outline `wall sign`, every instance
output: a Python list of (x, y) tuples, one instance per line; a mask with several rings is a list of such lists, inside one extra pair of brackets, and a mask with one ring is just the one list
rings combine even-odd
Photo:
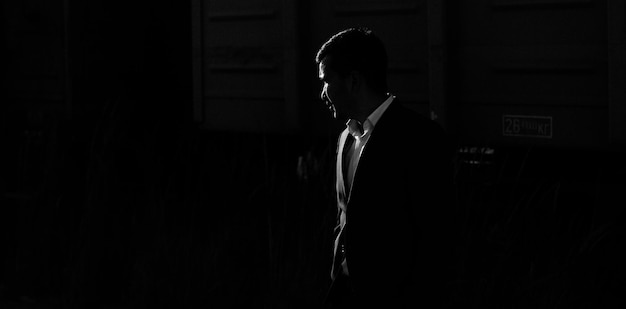
[(540, 138), (552, 138), (552, 132), (553, 128), (551, 116), (539, 116), (517, 115), (502, 115), (502, 132), (503, 136), (523, 137)]

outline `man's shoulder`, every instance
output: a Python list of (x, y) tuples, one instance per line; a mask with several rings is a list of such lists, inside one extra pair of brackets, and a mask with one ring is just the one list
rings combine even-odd
[(405, 106), (400, 102), (395, 102), (388, 107), (388, 113), (383, 114), (380, 121), (380, 132), (386, 139), (390, 139), (390, 143), (413, 141), (422, 145), (426, 145), (434, 149), (439, 149), (447, 153), (453, 150), (453, 145), (449, 135), (443, 127), (438, 123), (425, 115)]
[(382, 115), (381, 119), (391, 127), (392, 127), (396, 130), (400, 129), (404, 129), (412, 131), (418, 130), (423, 132), (424, 130), (432, 133), (439, 132), (443, 133), (443, 128), (436, 122), (432, 120), (425, 115), (404, 105), (400, 100), (396, 99), (389, 107), (386, 112)]

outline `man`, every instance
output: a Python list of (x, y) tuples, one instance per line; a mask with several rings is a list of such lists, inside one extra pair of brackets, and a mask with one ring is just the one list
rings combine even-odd
[(425, 304), (429, 308), (441, 307), (447, 300), (445, 294), (450, 275), (453, 244), (450, 240), (453, 221), (449, 200), (451, 152), (443, 131), (436, 123), (413, 112), (399, 103), (395, 96), (388, 93), (386, 76), (387, 57), (384, 45), (369, 29), (355, 28), (338, 32), (319, 49), (316, 59), (319, 67), (319, 77), (323, 83), (321, 97), (338, 121), (345, 122), (347, 127), (340, 135), (337, 152), (336, 183), (338, 210), (338, 221), (331, 274), (333, 281), (326, 300), (327, 305), (334, 308), (378, 307), (383, 308), (412, 307)]

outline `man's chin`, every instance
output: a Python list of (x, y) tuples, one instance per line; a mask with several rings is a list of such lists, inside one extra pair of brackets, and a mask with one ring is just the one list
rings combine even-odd
[(337, 111), (337, 110), (334, 106), (330, 105), (329, 108), (329, 110), (331, 113), (332, 118), (338, 121), (346, 121), (349, 119), (342, 113)]
[(334, 120), (338, 122), (344, 123), (348, 121), (349, 119), (349, 118), (344, 116), (340, 114), (335, 113), (333, 116)]

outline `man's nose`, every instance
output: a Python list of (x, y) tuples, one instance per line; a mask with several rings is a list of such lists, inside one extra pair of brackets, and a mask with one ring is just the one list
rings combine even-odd
[(322, 101), (327, 101), (326, 91), (326, 87), (324, 85), (321, 90), (320, 97)]

